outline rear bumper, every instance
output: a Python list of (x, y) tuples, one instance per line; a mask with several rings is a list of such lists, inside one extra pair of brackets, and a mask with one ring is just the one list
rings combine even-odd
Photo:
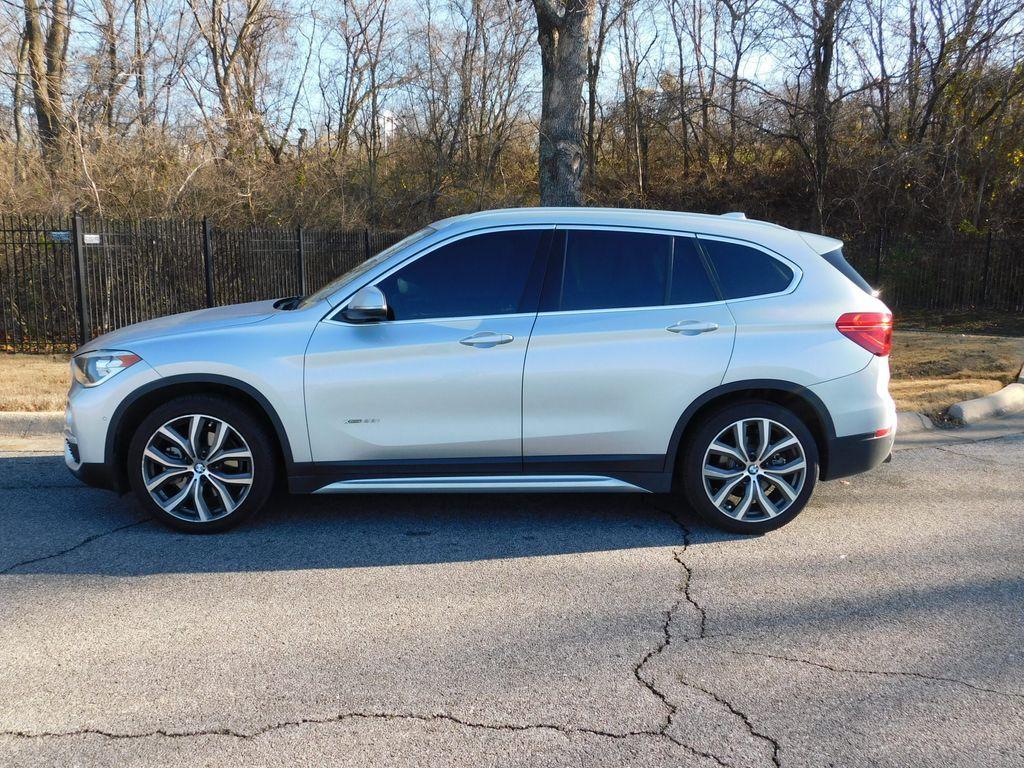
[(876, 437), (874, 433), (833, 438), (829, 441), (826, 461), (822, 469), (821, 480), (832, 480), (869, 471), (885, 461), (891, 454), (895, 435), (891, 429), (888, 435)]

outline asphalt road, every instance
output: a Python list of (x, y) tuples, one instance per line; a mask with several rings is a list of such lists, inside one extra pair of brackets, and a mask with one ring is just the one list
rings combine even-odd
[(663, 498), (620, 496), (455, 496), (294, 498), (238, 531), (214, 537), (179, 536), (143, 519), (131, 500), (79, 486), (43, 444), (0, 454), (0, 766), (288, 766), (292, 765), (465, 766), (999, 766), (1024, 766), (1024, 437), (1016, 428), (903, 443), (894, 461), (870, 475), (821, 485), (811, 506), (790, 526), (762, 538), (738, 538), (705, 528)]

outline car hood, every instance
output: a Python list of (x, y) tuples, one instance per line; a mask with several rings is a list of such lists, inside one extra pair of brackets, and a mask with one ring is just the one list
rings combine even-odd
[(120, 349), (131, 351), (131, 346), (134, 342), (145, 341), (163, 337), (183, 335), (254, 323), (267, 319), (274, 313), (273, 300), (268, 300), (206, 309), (167, 316), (131, 325), (97, 337), (78, 350), (82, 352), (97, 349)]

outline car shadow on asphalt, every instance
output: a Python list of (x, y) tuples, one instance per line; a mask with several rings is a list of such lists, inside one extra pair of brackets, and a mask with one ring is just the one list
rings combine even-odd
[(742, 538), (702, 527), (679, 502), (665, 496), (621, 494), (467, 494), (303, 496), (278, 495), (255, 519), (223, 534), (196, 536), (176, 532), (151, 521), (133, 497), (85, 487), (69, 476), (59, 456), (0, 457), (0, 573), (130, 575), (350, 568), (538, 557), (659, 547), (678, 548), (685, 544)]

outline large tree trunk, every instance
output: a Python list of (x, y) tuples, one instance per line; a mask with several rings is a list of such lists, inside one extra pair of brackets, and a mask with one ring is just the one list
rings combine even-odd
[(28, 53), (28, 66), (39, 135), (44, 158), (50, 164), (59, 162), (66, 132), (63, 98), (63, 87), (69, 32), (67, 0), (52, 0), (48, 29), (44, 32), (43, 25), (44, 15), (36, 0), (24, 0), (25, 24), (24, 34)]
[(542, 70), (542, 102), (539, 145), (540, 204), (547, 206), (577, 206), (581, 204), (581, 183), (583, 167), (581, 103), (583, 87), (587, 73), (587, 45), (594, 9), (594, 0), (567, 0), (564, 6), (558, 7), (554, 0), (533, 0), (538, 22), (538, 38), (541, 50)]

